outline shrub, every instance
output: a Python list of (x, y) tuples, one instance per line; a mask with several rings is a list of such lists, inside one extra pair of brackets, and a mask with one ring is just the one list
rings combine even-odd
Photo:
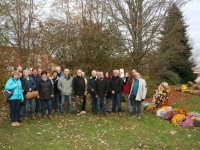
[(171, 71), (167, 71), (165, 72), (164, 72), (160, 74), (159, 73), (159, 77), (160, 77), (167, 80), (169, 82), (175, 85), (175, 84), (179, 84), (181, 80), (180, 78), (175, 72)]

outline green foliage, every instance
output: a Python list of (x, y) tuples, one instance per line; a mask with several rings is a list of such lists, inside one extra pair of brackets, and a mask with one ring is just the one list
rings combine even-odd
[(180, 82), (180, 77), (177, 75), (178, 74), (172, 71), (167, 71), (162, 73), (158, 76), (160, 77), (167, 80), (167, 82), (171, 83), (175, 85), (175, 84), (179, 84)]
[[(196, 77), (193, 73), (192, 69), (190, 69), (196, 65), (194, 63), (190, 61), (190, 58), (192, 54), (191, 49), (192, 51), (192, 45), (189, 44), (189, 39), (187, 33), (187, 27), (188, 27), (185, 23), (182, 13), (178, 7), (174, 3), (171, 8), (170, 8), (164, 24), (163, 29), (161, 32), (162, 37), (160, 38), (159, 49), (162, 58), (161, 61), (160, 65), (164, 67), (168, 70), (172, 71), (178, 74), (178, 75), (181, 79), (181, 82), (194, 81)], [(171, 81), (175, 83), (176, 84), (177, 83), (176, 79)]]

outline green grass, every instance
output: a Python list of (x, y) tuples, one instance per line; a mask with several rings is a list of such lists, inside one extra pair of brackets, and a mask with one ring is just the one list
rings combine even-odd
[[(123, 117), (113, 116), (104, 117), (102, 114), (100, 117), (88, 113), (84, 116), (78, 116), (74, 115), (70, 116), (66, 114), (60, 117), (59, 113), (53, 113), (53, 120), (48, 119), (44, 120), (40, 118), (33, 120), (24, 121), (22, 125), (18, 127), (11, 127), (9, 119), (8, 109), (2, 110), (1, 108), (0, 113), (0, 149), (24, 150), (28, 149), (32, 150), (66, 150), (79, 149), (86, 150), (90, 149), (94, 150), (99, 149), (116, 149), (129, 150), (133, 149), (160, 150), (165, 149), (170, 150), (176, 149), (185, 150), (192, 149), (196, 150), (200, 149), (200, 132), (199, 128), (186, 128), (171, 124), (165, 120), (163, 120), (148, 112), (143, 111), (142, 118), (141, 120), (131, 118), (131, 114), (123, 112)], [(190, 95), (179, 102), (172, 105), (174, 107), (187, 106), (190, 111), (195, 111), (200, 112), (200, 97), (198, 96)], [(170, 131), (177, 131), (177, 134), (171, 134)], [(90, 110), (88, 102), (87, 113)]]

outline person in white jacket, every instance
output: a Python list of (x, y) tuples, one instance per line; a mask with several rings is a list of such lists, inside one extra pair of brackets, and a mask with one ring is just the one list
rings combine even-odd
[(137, 72), (134, 76), (135, 79), (134, 80), (131, 86), (130, 94), (129, 97), (132, 102), (133, 112), (133, 117), (131, 118), (136, 118), (141, 119), (141, 102), (144, 101), (144, 100), (146, 96), (147, 91), (146, 82), (144, 79), (142, 79), (140, 74), (138, 73)]

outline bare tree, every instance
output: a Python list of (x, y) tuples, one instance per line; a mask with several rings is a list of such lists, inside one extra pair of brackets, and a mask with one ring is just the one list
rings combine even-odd
[[(151, 51), (156, 49), (157, 43), (157, 39), (159, 36), (159, 32), (162, 27), (163, 22), (167, 12), (169, 8), (172, 4), (174, 2), (178, 3), (179, 5), (184, 3), (186, 1), (164, 0), (161, 1), (157, 0), (151, 1), (153, 0), (106, 0), (107, 12), (111, 15), (108, 21), (112, 24), (115, 23), (121, 31), (123, 35), (124, 45), (126, 48), (126, 53), (125, 53), (128, 57), (127, 62), (128, 65), (132, 65), (133, 68), (139, 68), (147, 63), (145, 56)], [(124, 48), (123, 51), (124, 52)]]

